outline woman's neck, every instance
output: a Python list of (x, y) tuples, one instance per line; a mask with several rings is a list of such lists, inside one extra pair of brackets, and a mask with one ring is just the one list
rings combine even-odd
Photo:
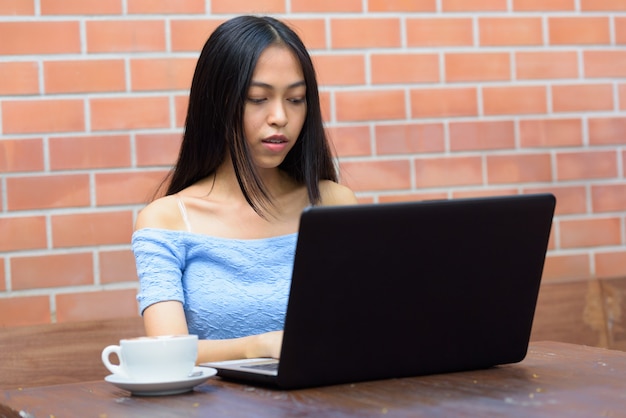
[[(247, 203), (236, 176), (234, 168), (231, 160), (227, 158), (216, 171), (216, 173), (203, 181), (212, 190), (211, 193), (218, 194), (226, 198), (238, 200)], [(283, 196), (292, 192), (300, 186), (286, 173), (277, 167), (275, 168), (258, 170), (257, 172), (265, 189), (272, 201), (276, 200), (280, 200)]]

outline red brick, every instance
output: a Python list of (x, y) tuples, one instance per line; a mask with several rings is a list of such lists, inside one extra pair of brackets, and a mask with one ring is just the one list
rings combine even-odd
[(27, 250), (46, 248), (47, 243), (46, 220), (44, 216), (26, 216), (22, 217), (8, 217), (0, 218), (0, 237), (3, 237), (0, 241), (0, 252)]
[(465, 188), (460, 190), (452, 192), (452, 198), (456, 199), (469, 198), (485, 197), (500, 196), (507, 196), (519, 194), (518, 193), (516, 188), (492, 189), (467, 189)]
[(284, 13), (286, 12), (284, 0), (256, 0), (252, 3), (248, 0), (211, 0), (211, 14), (265, 14)]
[[(42, 99), (38, 100), (3, 101), (1, 104), (1, 110), (3, 125), (3, 133), (8, 134), (65, 132), (82, 131), (85, 129), (84, 117), (84, 104), (83, 100), (71, 99)], [(34, 119), (33, 115), (38, 115)]]
[(556, 157), (557, 171), (557, 179), (560, 181), (577, 180), (586, 180), (617, 177), (618, 173), (617, 159), (617, 155), (615, 151), (578, 151), (574, 152), (565, 152), (557, 153)]
[(331, 127), (327, 128), (327, 134), (338, 157), (355, 156), (367, 156), (372, 154), (372, 150), (370, 130), (368, 126), (358, 125), (360, 126)]
[(344, 0), (340, 1), (332, 0), (318, 0), (314, 1), (306, 0), (291, 0), (291, 13), (334, 13), (357, 12), (363, 12), (362, 0)]
[(205, 14), (205, 0), (128, 0), (128, 13), (133, 14)]
[(551, 159), (549, 154), (514, 154), (510, 155), (487, 155), (487, 175), (489, 184), (518, 183), (543, 182), (548, 182), (552, 180), (551, 165)]
[(440, 81), (439, 68), (439, 57), (435, 54), (372, 54), (371, 59), (371, 79), (373, 84), (392, 84), (427, 83)]
[(616, 42), (619, 46), (619, 44), (626, 44), (626, 17), (622, 17), (616, 16), (614, 18), (615, 34)]
[(427, 200), (441, 200), (449, 198), (446, 192), (427, 192), (425, 193), (419, 193), (397, 194), (388, 194), (382, 195), (377, 199), (381, 203), (408, 202)]
[(520, 144), (523, 148), (554, 147), (577, 146), (582, 146), (583, 142), (582, 121), (579, 119), (532, 119), (528, 120), (522, 120), (519, 122), (520, 140)]
[(378, 197), (378, 202), (383, 203), (406, 202), (413, 202), (423, 200), (439, 200), (448, 199), (448, 194), (444, 192), (427, 192), (425, 193), (419, 193), (385, 194)]
[(554, 11), (575, 11), (576, 7), (575, 0), (551, 0), (548, 2), (544, 0), (513, 0), (513, 10), (518, 12), (527, 11), (535, 11), (539, 12)]
[(442, 10), (445, 12), (456, 12), (479, 11), (506, 11), (508, 7), (507, 4), (507, 0), (442, 0)]
[[(175, 117), (176, 127), (183, 127), (185, 123), (188, 106), (189, 95), (185, 95), (175, 96), (174, 100), (175, 102)], [(324, 95), (322, 92), (319, 97), (323, 104)], [(323, 106), (321, 110), (324, 110)]]
[(163, 181), (167, 173), (163, 171), (140, 171), (134, 172), (95, 173), (96, 206), (119, 205), (142, 204), (148, 204), (152, 199), (159, 186)]
[(326, 31), (326, 23), (324, 19), (284, 19), (283, 21), (289, 25), (299, 36), (305, 45), (309, 50), (316, 49), (326, 49), (327, 42)]
[(449, 128), (450, 146), (450, 151), (468, 151), (498, 149), (511, 149), (515, 148), (515, 129), (513, 121), (469, 121), (467, 122), (450, 122)]
[(51, 54), (80, 53), (80, 31), (79, 22), (75, 21), (31, 21), (9, 22), (0, 22), (0, 39), (6, 40), (10, 38), (11, 42), (0, 42), (0, 54), (5, 55), (36, 54)]
[[(548, 254), (552, 253), (550, 252), (557, 249), (557, 239), (558, 231), (553, 227), (550, 232), (550, 234), (548, 244)], [(561, 246), (558, 247), (561, 248)]]
[(51, 322), (50, 303), (50, 298), (47, 296), (19, 296), (21, 297), (0, 298), (0, 312), (3, 312), (0, 316), (0, 327), (8, 327), (25, 326), (49, 323)]
[(480, 46), (512, 46), (543, 45), (543, 30), (541, 18), (537, 17), (488, 17), (484, 18), (479, 18)]
[(368, 204), (375, 203), (375, 200), (373, 196), (369, 196), (365, 197), (361, 196), (357, 196), (357, 202), (360, 204)]
[(595, 260), (596, 274), (598, 278), (621, 277), (626, 277), (626, 251), (613, 251), (611, 252), (599, 252), (595, 253)]
[(218, 25), (222, 23), (225, 19), (199, 20), (174, 20), (170, 20), (170, 31), (171, 47), (173, 52), (190, 51), (199, 53), (208, 38)]
[(445, 151), (445, 141), (443, 124), (436, 123), (420, 124), (408, 124), (390, 125), (380, 125), (375, 127), (376, 143), (376, 150), (378, 155), (395, 154), (416, 154), (440, 152)]
[(491, 115), (539, 114), (547, 113), (547, 94), (545, 86), (508, 86), (504, 87), (483, 87), (483, 100), (484, 114)]
[(117, 211), (112, 212), (74, 213), (74, 214), (52, 215), (51, 222), (52, 240), (55, 248), (121, 244), (126, 244), (130, 243), (133, 227), (133, 219), (131, 211)]
[(554, 228), (552, 228), (549, 235), (548, 244), (547, 249), (548, 247), (548, 252), (554, 251), (557, 247), (557, 239), (558, 231)]
[(609, 84), (589, 84), (585, 85), (556, 85), (552, 86), (552, 90), (553, 112), (559, 112), (603, 111), (612, 110), (614, 106), (613, 99), (613, 87)]
[(3, 0), (0, 4), (0, 15), (9, 16), (19, 16), (34, 15), (35, 10), (34, 5), (34, 1), (14, 0)]
[(329, 91), (320, 91), (320, 103), (322, 118), (325, 123), (329, 122), (332, 118), (332, 109), (331, 105), (332, 103), (332, 99), (331, 95)]
[(5, 269), (5, 260), (4, 258), (0, 258), (0, 291), (2, 291), (2, 292), (6, 290)]
[(39, 93), (39, 75), (38, 64), (35, 62), (0, 62), (0, 95), (20, 95), (35, 94)]
[(574, 51), (559, 51), (552, 50), (548, 51), (517, 52), (515, 56), (516, 62), (516, 77), (521, 80), (532, 79), (552, 79), (575, 78), (579, 77), (578, 54)]
[(587, 213), (587, 194), (585, 186), (549, 186), (547, 187), (526, 187), (522, 190), (525, 194), (540, 193), (551, 193), (555, 195), (556, 199), (555, 215), (580, 214)]
[(510, 80), (511, 76), (510, 57), (509, 53), (490, 53), (449, 53), (445, 54), (445, 78), (447, 82), (497, 81)]
[(7, 206), (10, 211), (88, 206), (90, 202), (90, 182), (88, 174), (68, 174), (64, 175), (32, 176), (24, 177), (11, 177), (6, 180)]
[(0, 173), (17, 172), (26, 172), (41, 171), (44, 169), (43, 140), (36, 138), (28, 138), (24, 139), (10, 139), (0, 140)]
[(548, 17), (549, 33), (549, 43), (552, 45), (573, 45), (610, 44), (610, 32), (609, 19), (606, 17), (584, 16), (580, 17)]
[(70, 286), (76, 286), (93, 284), (93, 257), (91, 253), (73, 253), (71, 254), (53, 254), (32, 256), (12, 257), (11, 264), (12, 287), (14, 290), (37, 289)]
[(620, 11), (626, 11), (626, 3), (622, 0), (581, 0), (581, 11), (607, 11), (611, 12)]
[(87, 51), (90, 53), (110, 53), (133, 52), (150, 52), (165, 51), (165, 22), (162, 20), (87, 20), (86, 26)]
[(169, 127), (170, 122), (169, 105), (169, 99), (163, 96), (155, 97), (143, 97), (131, 96), (133, 97), (115, 98), (97, 98), (91, 100), (91, 128), (96, 131), (113, 130), (137, 129), (146, 128), (164, 128)]
[(407, 189), (411, 187), (410, 178), (410, 165), (408, 160), (387, 160), (383, 161), (365, 161), (357, 162), (348, 161), (340, 163), (340, 168), (343, 182), (356, 191), (361, 191)]
[(406, 118), (405, 99), (405, 93), (401, 90), (364, 90), (360, 91), (339, 91), (335, 93), (337, 121), (361, 121), (378, 120), (401, 119)]
[(626, 117), (609, 117), (605, 118), (588, 118), (589, 140), (589, 145), (622, 145), (626, 144)]
[(626, 212), (626, 184), (607, 184), (603, 185), (591, 185), (591, 194), (593, 210), (594, 213), (611, 212)]
[(51, 170), (66, 170), (108, 168), (128, 167), (131, 165), (130, 154), (131, 150), (130, 143), (130, 139), (128, 135), (108, 135), (104, 136), (70, 137), (55, 137), (49, 139), (49, 146), (50, 166)]
[(136, 164), (141, 167), (150, 166), (171, 166), (175, 163), (177, 159), (182, 138), (182, 133), (177, 133), (173, 134), (137, 134), (135, 138), (136, 160)]
[(579, 254), (557, 255), (548, 254), (545, 261), (542, 280), (548, 282), (562, 281), (565, 280), (569, 281), (577, 279), (588, 278), (591, 276), (591, 268), (590, 259), (587, 254)]
[[(456, 4), (468, 12), (450, 13), (443, 10), (453, 4), (444, 0), (393, 0), (385, 2), (370, 1), (353, 3), (376, 14), (368, 18), (394, 18), (405, 31), (396, 50), (364, 47), (330, 51), (333, 19), (359, 17), (326, 11), (294, 17), (293, 23), (313, 53), (320, 80), (323, 111), (336, 151), (344, 169), (363, 164), (362, 168), (342, 171), (342, 182), (360, 187), (360, 202), (397, 201), (519, 193), (549, 190), (557, 194), (557, 216), (554, 230), (558, 234), (563, 220), (617, 217), (620, 241), (608, 248), (570, 247), (550, 255), (544, 276), (551, 280), (569, 280), (617, 271), (614, 266), (624, 255), (624, 186), (626, 154), (624, 135), (626, 124), (619, 112), (626, 110), (623, 52), (616, 47), (626, 45), (626, 19), (613, 9), (601, 10), (612, 13), (572, 13), (592, 8), (606, 8), (606, 1), (551, 0), (548, 4), (534, 0), (506, 0), (505, 12), (490, 14), (485, 2), (464, 1)], [(156, 20), (172, 38), (162, 49), (148, 52), (181, 52), (170, 61), (179, 62), (197, 54), (218, 20), (214, 14), (193, 16), (164, 16), (158, 8), (184, 6), (185, 2), (143, 2), (141, 13), (133, 0), (105, 2), (67, 0), (56, 4), (66, 9), (67, 20), (83, 29), (82, 48), (72, 52), (28, 52), (29, 56), (0, 63), (1, 126), (0, 173), (11, 173), (0, 181), (0, 206), (5, 212), (0, 219), (0, 240), (0, 290), (7, 291), (7, 284), (37, 290), (37, 284), (18, 281), (12, 260), (27, 260), (43, 254), (62, 230), (71, 231), (83, 218), (78, 218), (63, 228), (52, 227), (57, 216), (72, 212), (65, 206), (42, 216), (36, 226), (6, 226), (25, 214), (12, 212), (11, 190), (15, 191), (15, 180), (60, 170), (82, 170), (62, 175), (88, 175), (93, 185), (101, 186), (91, 194), (92, 204), (128, 205), (141, 194), (136, 188), (146, 167), (158, 167), (160, 174), (176, 160), (188, 99), (185, 87), (158, 65), (170, 59), (154, 53), (125, 58), (113, 73), (105, 71), (88, 84), (80, 74), (66, 77), (65, 87), (51, 88), (51, 68), (75, 62), (102, 63), (119, 60), (124, 48), (99, 56), (89, 56), (90, 22), (119, 19), (99, 13), (72, 12), (69, 6), (91, 8), (125, 5), (128, 13), (161, 14), (154, 16), (129, 16), (137, 21)], [(546, 32), (537, 48), (480, 50), (478, 37), (484, 34), (485, 19), (539, 19), (546, 30), (559, 18), (591, 18), (606, 22), (615, 31), (605, 43), (590, 43), (594, 48), (580, 49), (595, 36), (591, 31), (573, 35), (583, 41), (563, 39), (560, 49), (545, 48)], [(480, 151), (507, 148), (512, 144), (516, 148), (505, 154), (545, 152), (552, 164), (550, 180), (491, 184), (484, 176), (471, 184), (456, 185), (453, 174), (464, 179), (462, 166), (434, 180), (441, 182), (419, 191), (416, 167), (428, 159), (476, 157), (479, 167), (473, 174), (495, 175), (487, 163), (504, 152), (486, 153)], [(132, 92), (166, 90), (162, 124), (128, 123), (127, 112), (119, 112), (126, 127), (98, 122), (105, 119), (84, 120), (85, 115), (101, 117), (95, 100), (146, 97)], [(384, 116), (344, 121), (335, 113), (346, 111), (337, 98), (345, 92), (381, 92), (384, 83), (403, 99), (376, 106), (398, 108), (399, 118)], [(135, 282), (132, 255), (128, 249), (129, 235), (104, 251), (80, 248), (75, 251), (94, 251), (99, 258), (95, 279), (119, 289), (122, 282)], [(490, 102), (490, 88), (527, 87), (540, 89), (546, 106), (536, 111), (517, 112), (514, 104)], [(77, 126), (55, 128), (69, 113), (55, 105), (44, 108), (29, 108), (16, 118), (8, 103), (49, 101), (77, 99), (79, 114)], [(508, 58), (517, 65), (506, 74), (518, 80), (538, 80), (534, 83), (480, 83), (506, 79), (503, 67), (481, 66), (483, 60), (472, 60), (470, 70), (452, 62), (482, 56)], [(582, 89), (567, 95), (558, 90), (574, 86), (601, 85), (600, 93)], [(603, 157), (576, 160), (561, 155), (604, 151)], [(93, 137), (91, 132), (100, 130), (140, 129), (136, 132)], [(348, 8), (349, 2), (308, 3), (304, 7)], [(442, 90), (458, 92), (470, 92), (466, 98), (439, 97)], [(115, 91), (98, 85), (117, 73)], [(44, 16), (52, 2), (39, 0), (37, 7)], [(42, 284), (40, 294), (61, 285), (52, 281)], [(46, 295), (45, 321), (49, 321), (51, 295)], [(551, 240), (551, 249), (561, 249), (560, 236)], [(372, 169), (373, 165), (394, 158), (394, 164)], [(457, 26), (447, 31), (440, 30), (446, 20)], [(110, 91), (126, 93), (111, 95), (83, 95)], [(512, 28), (513, 40), (519, 40), (523, 34)], [(126, 184), (114, 178), (131, 173)], [(121, 196), (110, 192), (121, 182)], [(99, 221), (111, 228), (121, 222)], [(292, 12), (295, 3), (280, 2)], [(132, 223), (134, 209), (128, 211), (128, 225)], [(436, 7), (422, 16), (420, 8)], [(370, 171), (380, 177), (370, 183)], [(0, 5), (0, 15), (7, 6), (9, 0)], [(512, 142), (511, 125), (518, 131)], [(5, 96), (34, 95), (28, 99)], [(62, 16), (46, 20), (61, 23)], [(218, 3), (201, 1), (207, 8)], [(73, 96), (46, 97), (49, 93)], [(36, 236), (23, 238), (24, 230)], [(507, 90), (515, 96), (523, 90)], [(394, 184), (388, 188), (386, 175)], [(46, 228), (56, 236), (46, 236)], [(444, 83), (468, 83), (449, 86)]]
[[(436, 0), (369, 0), (367, 4), (368, 10), (370, 12), (437, 12), (437, 7)], [(304, 2), (305, 0), (299, 0)]]
[(312, 57), (318, 78), (318, 84), (324, 86), (362, 85), (366, 83), (365, 72), (365, 61), (363, 55), (316, 55)]
[(417, 188), (442, 187), (458, 186), (479, 185), (483, 184), (483, 166), (481, 157), (477, 156), (471, 156), (467, 157), (427, 158), (417, 158), (414, 163), (415, 171), (415, 182)]
[(100, 282), (104, 284), (122, 282), (137, 282), (137, 278), (135, 260), (133, 253), (129, 250), (115, 250), (111, 251), (100, 251), (99, 255), (100, 277)]
[(612, 218), (580, 219), (570, 219), (559, 221), (560, 241), (562, 248), (574, 248), (613, 245), (618, 245), (621, 243), (620, 224), (620, 219), (616, 217)]
[(135, 297), (137, 292), (135, 289), (123, 289), (119, 290), (107, 290), (91, 292), (73, 293), (60, 294), (56, 295), (57, 322), (62, 323), (79, 321), (109, 319), (130, 317), (138, 315), (138, 308)]
[(123, 60), (74, 60), (72, 61), (49, 61), (44, 63), (44, 86), (46, 93), (72, 93), (95, 92), (108, 92), (123, 91), (126, 89), (125, 72), (125, 65)]
[(608, 51), (595, 50), (591, 51), (583, 51), (585, 78), (622, 78), (626, 73), (626, 51), (622, 50), (612, 50)]
[(407, 45), (411, 47), (426, 47), (430, 46), (434, 47), (449, 46), (472, 46), (474, 42), (473, 27), (473, 23), (471, 18), (444, 18), (431, 17), (427, 18), (406, 18), (406, 31)]
[(41, 15), (96, 15), (119, 14), (123, 13), (121, 0), (108, 0), (104, 1), (98, 0), (40, 0)]
[(331, 32), (332, 36), (331, 43), (333, 49), (352, 48), (392, 48), (401, 46), (401, 35), (400, 20), (396, 18), (362, 18), (355, 19), (331, 19)]
[(132, 59), (130, 67), (131, 73), (131, 89), (135, 91), (164, 90), (189, 90), (197, 60), (196, 58), (153, 58), (148, 59)]
[(477, 92), (475, 88), (471, 87), (459, 87), (457, 88), (441, 88), (415, 89), (410, 91), (411, 105), (411, 115), (413, 118), (444, 117), (477, 116), (478, 112)]

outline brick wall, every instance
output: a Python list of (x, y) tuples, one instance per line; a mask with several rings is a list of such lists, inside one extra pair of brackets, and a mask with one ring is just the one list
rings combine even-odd
[(552, 191), (559, 199), (544, 279), (546, 283), (626, 275), (626, 0), (27, 0), (1, 0), (0, 13), (0, 326), (72, 321), (136, 315), (136, 278), (129, 243), (135, 217), (175, 158), (184, 119), (189, 84), (198, 52), (215, 25), (238, 13), (261, 12), (287, 19), (299, 31), (314, 57), (319, 75), (325, 118), (341, 163), (343, 182), (354, 188), (363, 203)]

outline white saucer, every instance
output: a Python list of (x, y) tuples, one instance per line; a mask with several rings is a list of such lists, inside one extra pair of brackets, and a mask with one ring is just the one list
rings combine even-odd
[(192, 390), (196, 386), (202, 383), (217, 373), (216, 369), (205, 367), (195, 367), (189, 377), (180, 380), (161, 382), (139, 382), (123, 377), (112, 374), (105, 377), (105, 381), (110, 383), (121, 389), (129, 391), (134, 395), (145, 396), (153, 396), (170, 395), (184, 393)]

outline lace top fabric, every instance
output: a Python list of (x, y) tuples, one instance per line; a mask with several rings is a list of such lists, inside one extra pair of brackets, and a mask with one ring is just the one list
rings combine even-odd
[(183, 304), (189, 331), (202, 339), (219, 339), (234, 338), (282, 329), (285, 315), (293, 265), (297, 234), (292, 234), (262, 239), (239, 240), (213, 237), (184, 231), (148, 228), (135, 231), (132, 240), (132, 248), (135, 255), (140, 288), (137, 298), (141, 312), (154, 303), (165, 301), (179, 301)]

